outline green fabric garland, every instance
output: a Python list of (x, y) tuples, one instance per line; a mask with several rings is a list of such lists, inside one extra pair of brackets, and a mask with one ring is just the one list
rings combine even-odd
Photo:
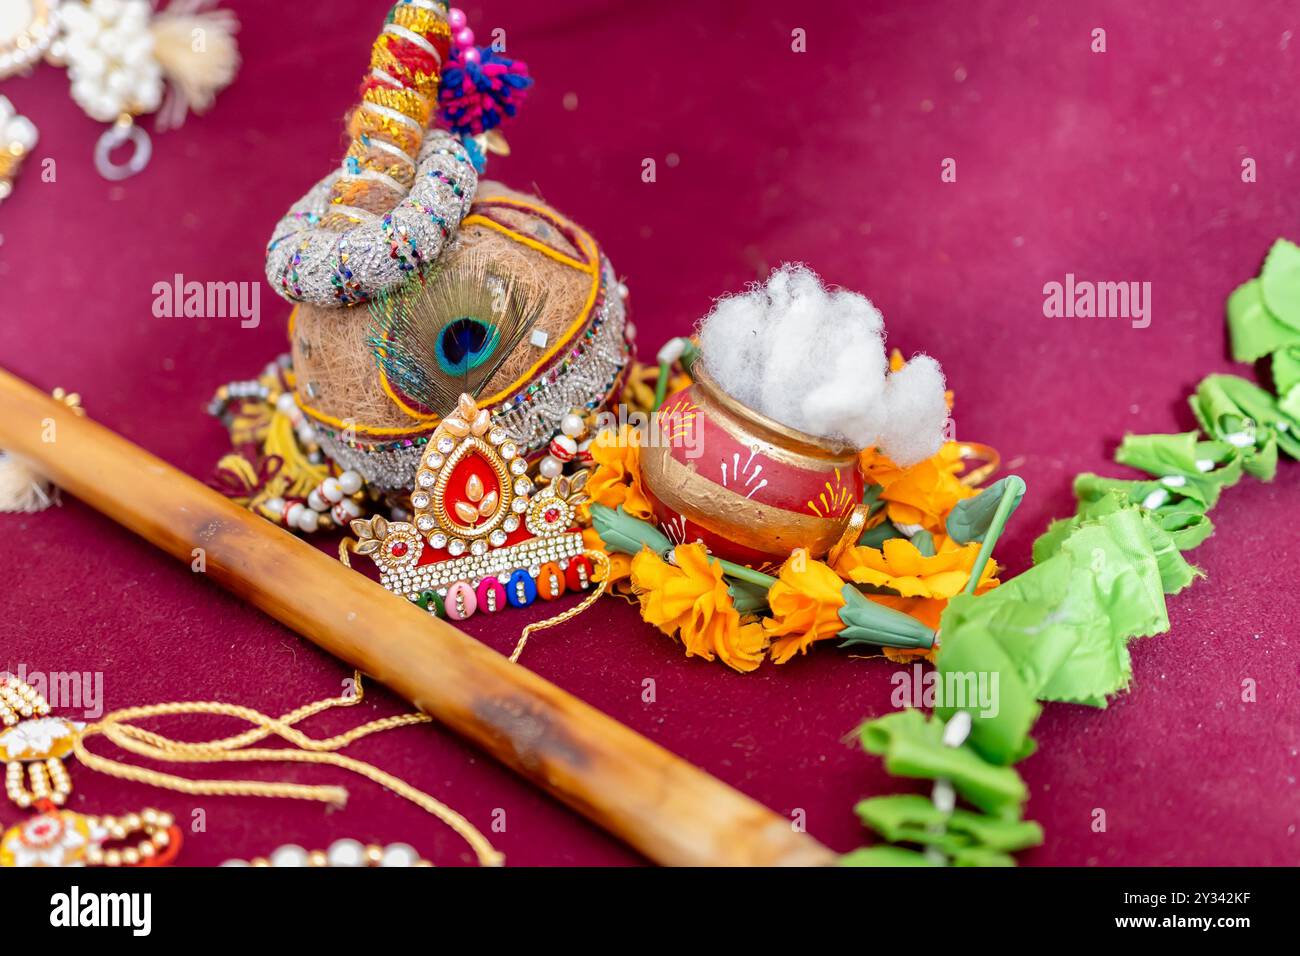
[[(1079, 507), (1073, 517), (1055, 521), (1033, 545), (1034, 567), (983, 595), (952, 597), (941, 619), (937, 687), (963, 674), (996, 672), (999, 692), (997, 713), (986, 713), (973, 701), (944, 701), (928, 717), (913, 709), (867, 721), (857, 732), (865, 750), (883, 757), (887, 771), (898, 776), (948, 780), (962, 799), (981, 813), (958, 809), (947, 815), (919, 794), (864, 799), (856, 809), (864, 824), (887, 842), (846, 854), (843, 865), (1014, 865), (1011, 853), (1041, 842), (1041, 829), (1020, 817), (1027, 792), (1013, 765), (1034, 751), (1030, 731), (1045, 700), (1106, 707), (1107, 698), (1128, 688), (1132, 675), (1127, 643), (1169, 630), (1166, 596), (1180, 592), (1201, 575), (1181, 554), (1201, 544), (1214, 530), (1207, 513), (1244, 474), (1267, 481), (1274, 477), (1279, 451), (1300, 459), (1300, 247), (1279, 239), (1268, 255), (1260, 277), (1241, 286), (1227, 302), (1234, 358), (1245, 362), (1271, 355), (1276, 396), (1242, 378), (1211, 374), (1189, 399), (1201, 430), (1177, 434), (1126, 436), (1116, 452), (1116, 461), (1151, 475), (1149, 480), (1114, 479), (1082, 473), (1073, 484)], [(960, 709), (971, 713), (971, 733), (959, 748), (944, 745), (943, 726)], [(896, 842), (926, 847), (925, 854), (890, 845)]]

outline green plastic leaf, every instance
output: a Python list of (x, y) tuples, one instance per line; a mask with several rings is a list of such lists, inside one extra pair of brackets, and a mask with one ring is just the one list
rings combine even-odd
[(1260, 291), (1267, 310), (1279, 321), (1300, 335), (1300, 247), (1280, 237), (1269, 250), (1260, 274)]
[(840, 857), (837, 865), (849, 867), (941, 867), (942, 863), (918, 852), (888, 845), (879, 845), (857, 849)]
[(1277, 461), (1277, 444), (1274, 432), (1266, 428), (1259, 428), (1228, 394), (1222, 382), (1210, 377), (1200, 383), (1196, 392), (1189, 399), (1189, 403), (1202, 429), (1211, 438), (1225, 442), (1242, 451), (1245, 471), (1253, 476), (1269, 482), (1274, 477)]
[(890, 842), (906, 842), (938, 847), (948, 854), (965, 847), (981, 847), (1002, 852), (1013, 852), (1041, 844), (1043, 835), (1040, 825), (1029, 821), (1000, 818), (958, 809), (947, 815), (937, 808), (931, 800), (919, 794), (900, 794), (870, 798), (859, 802), (854, 810), (865, 825)]
[[(1269, 429), (1275, 436), (1278, 448), (1293, 458), (1300, 459), (1300, 419), (1279, 408), (1275, 399), (1267, 391), (1248, 381), (1237, 376), (1219, 374), (1208, 376), (1198, 387), (1198, 401), (1203, 392), (1214, 393), (1217, 408), (1229, 403), (1248, 428), (1252, 422), (1255, 428)], [(1225, 440), (1235, 443), (1231, 437)]]
[[(1174, 519), (1178, 513), (1170, 512), (1163, 516), (1164, 522), (1153, 512), (1141, 511), (1143, 528), (1156, 560), (1165, 594), (1177, 594), (1199, 576), (1200, 572), (1183, 558), (1175, 534), (1166, 528), (1164, 524), (1172, 524), (1177, 531), (1180, 526)], [(1055, 521), (1033, 545), (1033, 560), (1037, 565), (1059, 552), (1064, 541), (1083, 524), (1131, 507), (1120, 494), (1112, 492), (1084, 505), (1074, 518)], [(1186, 515), (1187, 522), (1196, 521), (1209, 522), (1202, 513), (1190, 509)]]
[(1260, 279), (1252, 279), (1236, 289), (1227, 300), (1228, 327), (1233, 358), (1240, 362), (1254, 362), (1266, 355), (1300, 342), (1300, 332), (1279, 320), (1265, 305)]
[(843, 641), (839, 647), (845, 647), (866, 644), (909, 649), (930, 649), (933, 645), (935, 633), (915, 618), (902, 612), (872, 601), (851, 584), (845, 584), (840, 592), (845, 602), (838, 614), (845, 626), (838, 634)]
[(858, 731), (864, 749), (883, 758), (887, 771), (896, 776), (926, 779), (946, 778), (967, 802), (993, 815), (1018, 820), (1022, 806), (1027, 797), (1027, 790), (1018, 773), (1010, 767), (995, 766), (987, 762), (968, 745), (948, 748), (943, 741), (944, 721), (924, 716), (919, 710), (907, 709), (867, 722)]
[(871, 547), (879, 550), (885, 541), (906, 536), (893, 525), (888, 519), (865, 531), (857, 542), (858, 546)]
[[(1000, 480), (982, 490), (978, 495), (959, 501), (951, 511), (946, 521), (946, 530), (953, 540), (962, 545), (975, 541), (983, 542), (1010, 478)], [(1025, 494), (1021, 485), (1011, 506), (1013, 512)]]
[(961, 867), (1012, 867), (1016, 865), (1015, 860), (1007, 854), (979, 847), (956, 849), (952, 856), (951, 865)]
[[(1068, 701), (1103, 707), (1108, 696), (1125, 688), (1131, 678), (1127, 640), (1169, 629), (1164, 597), (1165, 582), (1146, 520), (1138, 509), (1126, 508), (1079, 524), (1069, 534), (1054, 540), (1054, 552), (1032, 568), (980, 597), (960, 596), (951, 600), (941, 620), (941, 645), (937, 660), (940, 677), (996, 670), (998, 678), (997, 711), (945, 701), (935, 714), (945, 721), (960, 708), (972, 713), (970, 744), (989, 761), (1005, 765), (1019, 760), (1033, 747), (1028, 735), (1038, 712), (1038, 700)], [(1182, 560), (1175, 547), (1163, 541), (1166, 559)]]
[(672, 547), (671, 540), (651, 524), (626, 514), (621, 505), (615, 510), (602, 505), (591, 505), (592, 526), (608, 549), (630, 555), (639, 554), (645, 547), (661, 555)]
[(1300, 341), (1296, 345), (1280, 350), (1273, 354), (1271, 370), (1277, 395), (1282, 398), (1300, 385)]
[(1188, 484), (1178, 487), (1172, 487), (1157, 480), (1137, 480), (1109, 478), (1091, 473), (1081, 473), (1075, 478), (1074, 489), (1076, 497), (1082, 502), (1094, 502), (1111, 493), (1118, 493), (1129, 503), (1139, 505), (1150, 511), (1158, 511), (1171, 505), (1180, 505), (1187, 500), (1195, 502), (1204, 511), (1210, 506), (1204, 499), (1204, 492), (1198, 485)]
[(1290, 418), (1300, 418), (1300, 345), (1275, 352), (1272, 359), (1271, 370), (1280, 410)]
[(762, 613), (768, 610), (768, 589), (751, 582), (727, 577), (727, 584), (735, 608), (741, 615)]
[[(1208, 508), (1217, 503), (1222, 488), (1236, 484), (1242, 476), (1241, 454), (1231, 444), (1217, 441), (1200, 441), (1198, 431), (1177, 434), (1126, 435), (1116, 453), (1116, 461), (1152, 475), (1167, 489), (1205, 503)], [(1195, 494), (1183, 491), (1188, 485), (1195, 486)]]

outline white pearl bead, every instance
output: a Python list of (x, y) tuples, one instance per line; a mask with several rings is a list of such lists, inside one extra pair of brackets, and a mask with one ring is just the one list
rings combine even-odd
[(331, 512), (336, 522), (341, 526), (345, 526), (353, 519), (361, 516), (362, 510), (358, 504), (350, 499), (345, 499), (334, 506)]
[(11, 142), (15, 142), (26, 152), (34, 148), (38, 140), (38, 134), (35, 126), (26, 116), (20, 116), (11, 120), (5, 126), (5, 138)]
[(340, 839), (329, 847), (326, 854), (329, 865), (336, 867), (360, 867), (365, 865), (366, 855), (364, 846), (356, 840), (350, 839)]
[(134, 87), (131, 96), (132, 101), (139, 106), (142, 112), (149, 113), (156, 111), (161, 104), (162, 98), (162, 88), (161, 83), (151, 78), (147, 80), (137, 82)]
[(412, 867), (420, 858), (414, 848), (404, 843), (394, 843), (385, 847), (382, 854), (380, 867)]
[(304, 422), (299, 424), (296, 429), (297, 437), (301, 445), (308, 445), (315, 442), (315, 432), (313, 428)]
[(340, 481), (336, 478), (331, 476), (326, 478), (322, 483), (319, 489), (322, 497), (330, 503), (336, 503), (343, 498), (344, 492)]
[(276, 399), (276, 406), (278, 411), (285, 414), (289, 414), (296, 410), (296, 402), (292, 393), (288, 392), (284, 392)]
[(558, 477), (563, 472), (563, 464), (554, 457), (547, 455), (539, 462), (539, 473), (544, 477), (551, 479)]
[(279, 497), (275, 497), (266, 501), (264, 507), (278, 518), (284, 514), (285, 502), (283, 498)]
[(363, 483), (362, 477), (356, 471), (350, 470), (346, 470), (339, 475), (338, 480), (344, 494), (351, 495), (360, 491)]
[(288, 506), (284, 516), (286, 523), (291, 526), (297, 526), (299, 517), (304, 511), (308, 510), (302, 502), (294, 502)]
[(561, 431), (566, 435), (576, 439), (581, 437), (586, 431), (586, 426), (584, 420), (578, 415), (573, 413), (569, 413), (563, 416), (561, 423)]
[(304, 509), (299, 514), (297, 522), (297, 526), (303, 531), (307, 533), (314, 533), (319, 528), (319, 515), (317, 511), (309, 509)]
[(269, 858), (269, 862), (272, 867), (303, 867), (307, 866), (309, 854), (303, 847), (295, 844), (287, 844), (276, 849)]
[(313, 489), (309, 494), (307, 500), (308, 506), (315, 511), (320, 512), (326, 511), (330, 506), (318, 489)]

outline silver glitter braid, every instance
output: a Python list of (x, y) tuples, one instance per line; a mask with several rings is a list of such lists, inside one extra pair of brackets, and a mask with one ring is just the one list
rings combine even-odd
[(341, 232), (317, 227), (328, 210), (331, 190), (342, 173), (336, 170), (323, 179), (279, 221), (266, 251), (266, 274), (269, 282), (286, 300), (330, 307), (363, 302), (380, 290), (403, 280), (416, 270), (433, 261), (452, 240), (475, 195), (478, 177), (463, 145), (449, 131), (431, 131), (420, 148), (413, 188), (388, 214), (380, 216), (350, 207), (346, 218), (354, 224)]

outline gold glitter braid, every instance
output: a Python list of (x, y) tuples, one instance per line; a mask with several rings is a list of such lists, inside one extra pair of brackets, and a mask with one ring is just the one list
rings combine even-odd
[[(447, 50), (450, 30), (444, 9), (400, 3), (394, 7), (384, 29), (372, 45), (368, 83), (348, 128), (353, 140), (346, 155), (353, 160), (379, 151), (366, 143), (373, 141), (399, 148), (414, 163), (437, 105), (442, 63), (429, 73), (407, 67), (393, 49), (400, 44), (436, 49), (432, 41), (438, 41), (442, 51), (433, 54), (438, 61)], [(344, 172), (332, 188), (330, 204), (377, 213), (399, 201), (403, 196), (384, 195), (393, 190), (356, 176), (345, 163)], [(353, 213), (342, 210), (323, 217), (321, 227), (340, 230), (357, 219)], [(366, 199), (375, 187), (379, 190), (373, 204)], [(411, 187), (400, 178), (396, 182), (405, 191)], [(375, 169), (374, 160), (365, 164), (365, 169)], [(370, 78), (376, 79), (380, 85), (371, 85)]]

